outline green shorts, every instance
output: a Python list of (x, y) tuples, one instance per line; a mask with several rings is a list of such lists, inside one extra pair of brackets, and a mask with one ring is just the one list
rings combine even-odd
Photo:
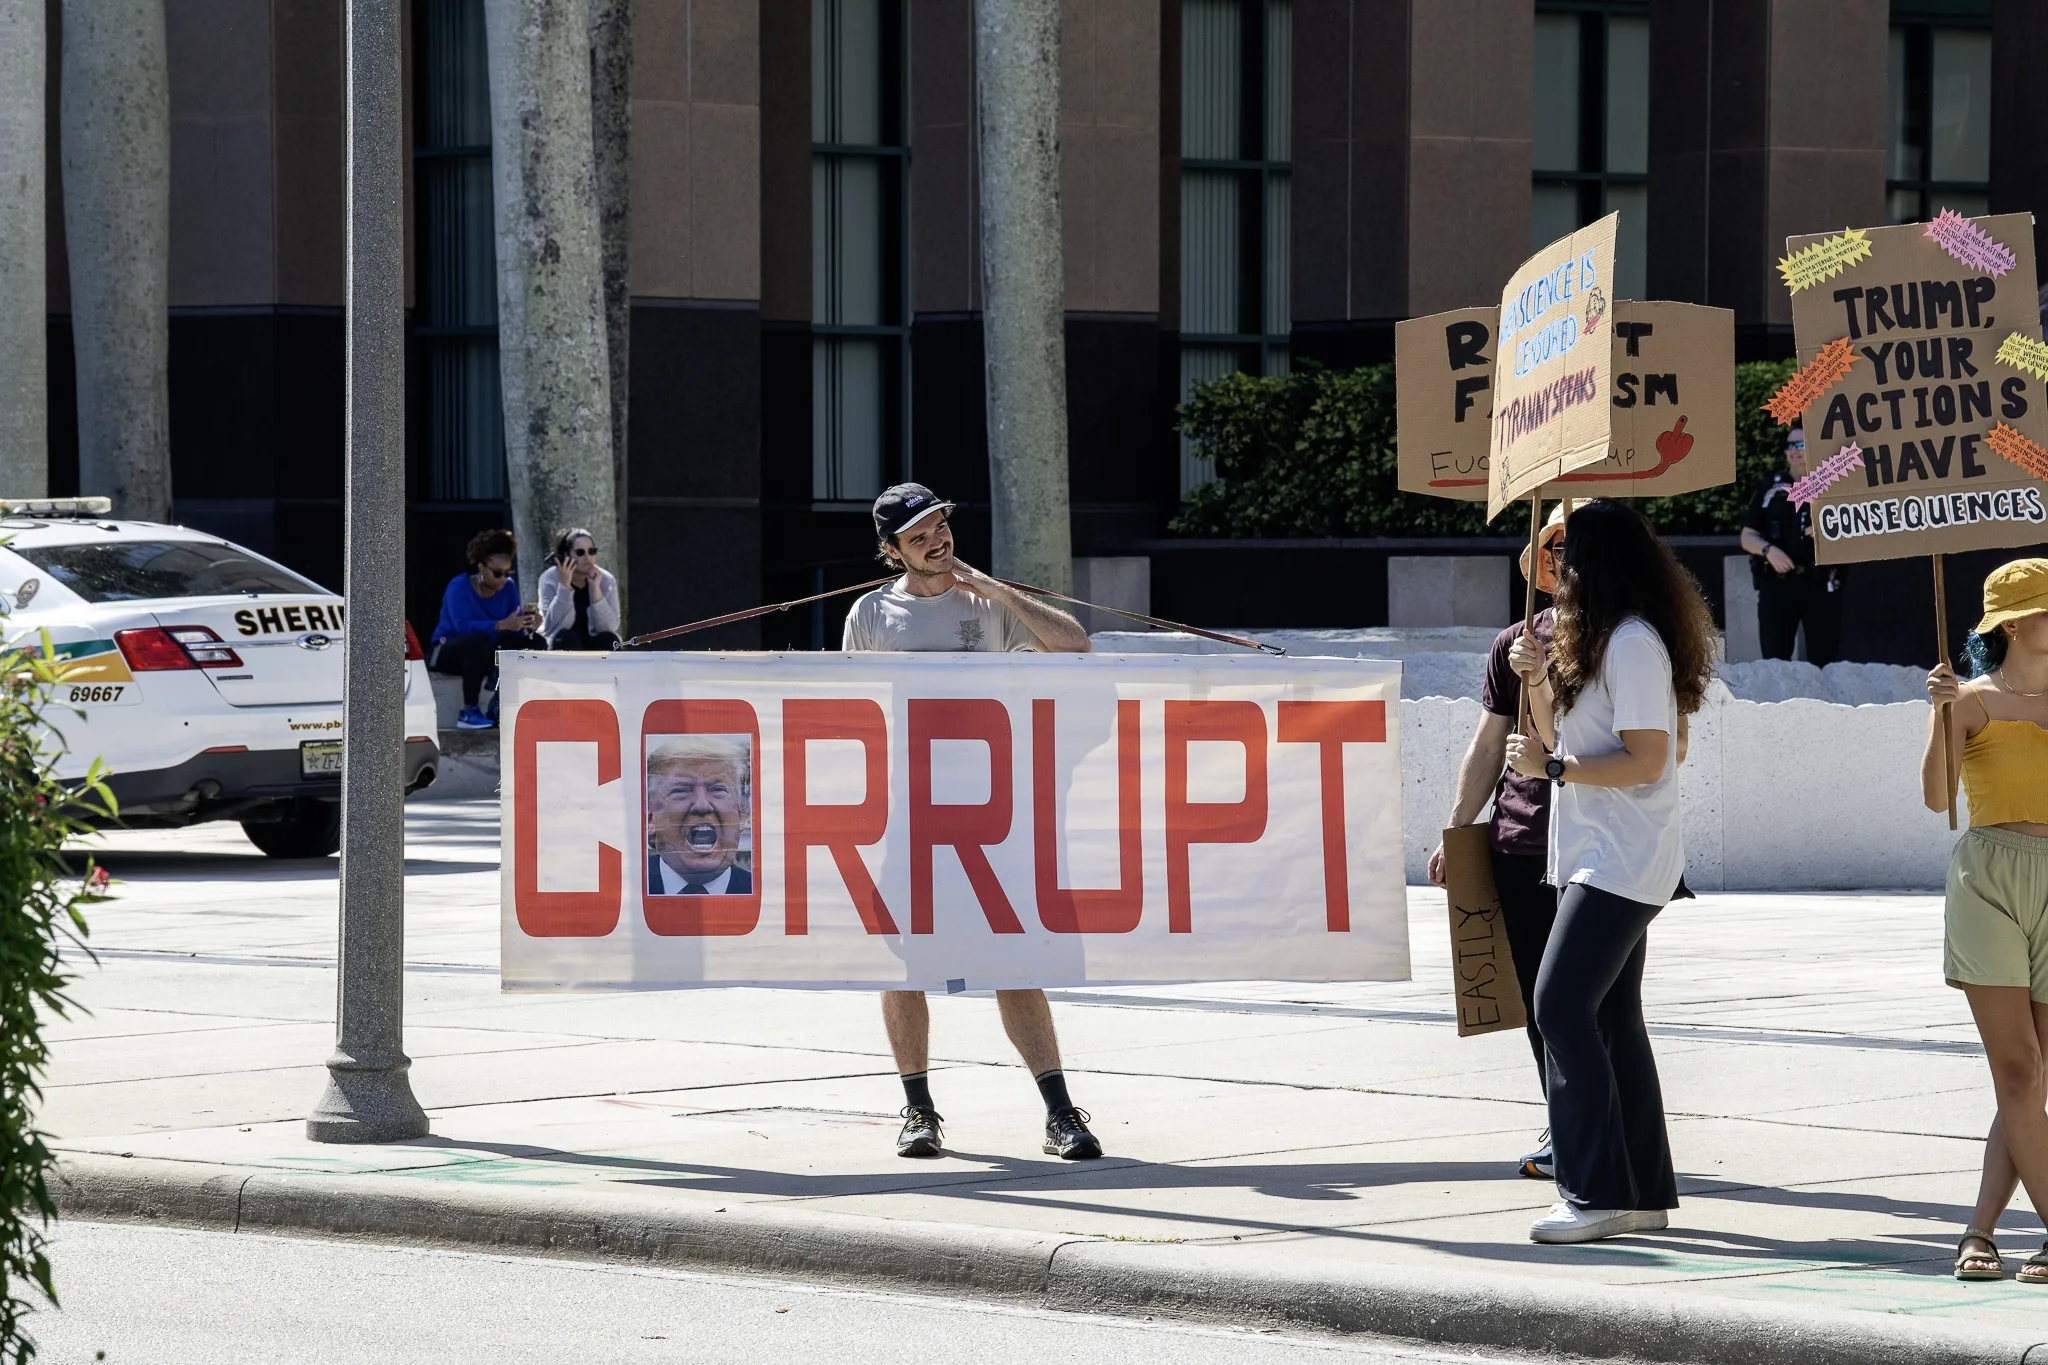
[(1944, 973), (1949, 984), (2026, 987), (2033, 1002), (2048, 1003), (2048, 839), (1990, 827), (1971, 828), (1955, 847), (1947, 877), (1945, 920)]

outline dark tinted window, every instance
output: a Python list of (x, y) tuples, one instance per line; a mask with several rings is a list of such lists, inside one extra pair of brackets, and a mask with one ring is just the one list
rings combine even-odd
[(105, 541), (88, 543), (28, 546), (17, 544), (9, 547), (77, 595), (90, 602), (206, 596), (304, 594), (325, 591), (314, 584), (234, 546), (218, 542)]

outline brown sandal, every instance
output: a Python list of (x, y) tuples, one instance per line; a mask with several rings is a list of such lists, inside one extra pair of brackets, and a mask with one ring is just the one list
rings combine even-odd
[(2042, 1250), (2027, 1259), (2022, 1265), (2015, 1276), (2017, 1282), (2037, 1285), (2048, 1284), (2048, 1243), (2044, 1243)]
[[(1987, 1230), (1969, 1226), (1959, 1239), (1953, 1277), (1960, 1281), (1988, 1281), (2004, 1279), (2002, 1256)], [(2039, 1263), (2040, 1274), (2028, 1282), (2048, 1282), (2048, 1244), (2044, 1244), (2044, 1251), (2028, 1262), (2030, 1266)], [(1990, 1251), (1981, 1253), (1965, 1252), (1964, 1247), (1972, 1241), (1982, 1242)], [(2023, 1269), (2020, 1277), (2027, 1278)]]

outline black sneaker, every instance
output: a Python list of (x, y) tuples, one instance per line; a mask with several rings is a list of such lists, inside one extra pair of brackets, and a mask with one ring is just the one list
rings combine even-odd
[(1043, 1152), (1069, 1160), (1082, 1160), (1100, 1158), (1104, 1152), (1099, 1141), (1086, 1126), (1090, 1116), (1075, 1106), (1051, 1114), (1047, 1120)]
[(933, 1109), (907, 1106), (900, 1113), (905, 1120), (897, 1141), (897, 1155), (908, 1158), (927, 1158), (939, 1156), (942, 1150), (941, 1116)]
[(1523, 1157), (1518, 1167), (1518, 1174), (1529, 1179), (1555, 1182), (1555, 1163), (1549, 1129), (1540, 1136), (1538, 1149)]

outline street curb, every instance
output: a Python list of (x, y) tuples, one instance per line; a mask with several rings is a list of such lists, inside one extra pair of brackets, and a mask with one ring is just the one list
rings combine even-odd
[(2048, 1335), (1961, 1327), (1945, 1321), (1840, 1311), (1792, 1312), (1775, 1305), (1590, 1285), (1377, 1267), (1327, 1259), (1257, 1265), (1255, 1250), (1133, 1243), (742, 1203), (717, 1211), (679, 1207), (646, 1188), (453, 1184), (389, 1174), (320, 1174), (80, 1153), (62, 1155), (53, 1191), (64, 1217), (508, 1251), (928, 1290), (968, 1290), (1080, 1311), (1149, 1314), (1396, 1337), (1419, 1342), (1697, 1365), (2048, 1365)]

